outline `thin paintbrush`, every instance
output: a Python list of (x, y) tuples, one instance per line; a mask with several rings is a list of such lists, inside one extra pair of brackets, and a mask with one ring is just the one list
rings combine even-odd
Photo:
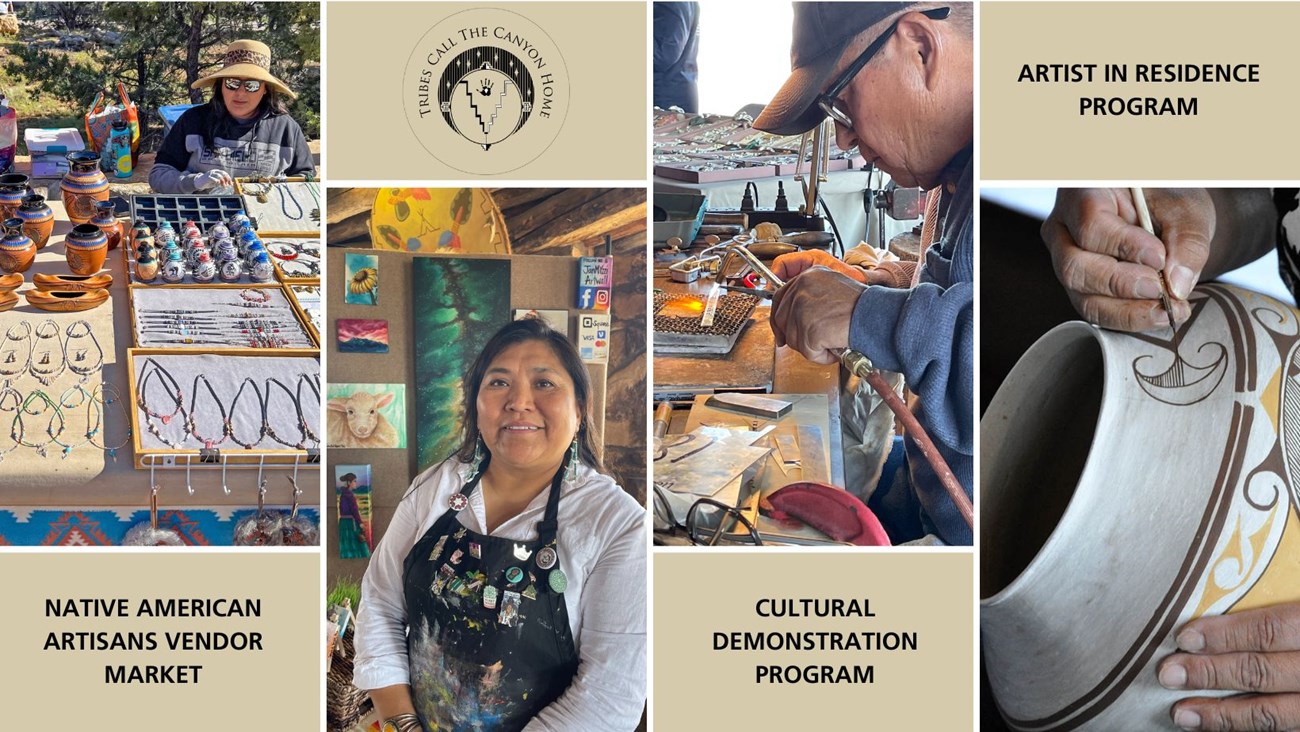
[[(1155, 235), (1152, 221), (1142, 188), (1134, 186), (1131, 190), (1139, 220), (1145, 230), (1154, 237)], [(1176, 326), (1172, 310), (1168, 282), (1164, 271), (1160, 269), (1158, 273), (1161, 290), (1160, 299), (1167, 316), (1170, 329), (1176, 334)]]

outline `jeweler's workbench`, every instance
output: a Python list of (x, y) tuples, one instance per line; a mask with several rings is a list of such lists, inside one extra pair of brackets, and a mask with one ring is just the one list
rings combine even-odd
[[(748, 511), (758, 530), (773, 543), (828, 543), (829, 539), (813, 528), (777, 523), (755, 511), (758, 496), (799, 480), (817, 480), (842, 486), (844, 482), (839, 404), (842, 380), (839, 364), (823, 365), (812, 363), (787, 347), (777, 348), (768, 322), (771, 300), (760, 300), (731, 352), (725, 355), (654, 355), (654, 391), (656, 400), (669, 399), (682, 408), (675, 409), (665, 445), (677, 444), (700, 427), (721, 430), (763, 432), (752, 444), (772, 450), (717, 490), (702, 490), (687, 473), (683, 481), (668, 477), (675, 485), (665, 492), (677, 521), (684, 524), (687, 510), (702, 495)], [(791, 412), (775, 420), (707, 406), (710, 395), (736, 392), (758, 394), (794, 403)], [(705, 299), (714, 282), (708, 277), (689, 284), (672, 282), (663, 261), (656, 261), (655, 290), (672, 295), (689, 293)], [(655, 480), (660, 483), (679, 466), (668, 463), (690, 457), (674, 451), (654, 463)], [(749, 452), (740, 448), (718, 453), (742, 461)]]
[[(287, 374), (289, 395), (277, 394), (252, 411), (271, 409), (286, 418), (277, 430), (280, 443), (265, 437), (249, 451), (222, 437), (224, 421), (236, 419), (230, 396), (220, 393), (233, 383), (221, 378), (232, 357), (296, 357), (312, 366), (301, 370), (319, 372), (317, 334), (306, 326), (307, 314), (287, 308), (288, 286), (275, 281), (260, 286), (242, 285), (260, 305), (263, 293), (281, 304), (294, 326), (294, 350), (264, 348), (226, 351), (220, 368), (211, 369), (209, 390), (204, 390), (204, 377), (174, 369), (173, 385), (157, 374), (148, 386), (149, 412), (141, 412), (136, 391), (144, 359), (194, 359), (202, 357), (181, 347), (134, 349), (143, 321), (133, 316), (132, 295), (147, 290), (153, 304), (177, 308), (164, 294), (172, 290), (190, 297), (198, 288), (135, 285), (122, 249), (130, 246), (129, 235), (105, 258), (102, 272), (113, 275), (107, 303), (81, 312), (51, 312), (36, 309), (24, 299), (36, 274), (67, 275), (64, 237), (73, 228), (57, 196), (48, 202), (56, 220), (48, 245), (38, 251), (21, 287), (17, 306), (0, 314), (0, 381), (32, 403), (19, 419), (15, 397), (0, 397), (0, 537), (28, 521), (50, 521), (50, 534), (60, 531), (42, 509), (58, 510), (72, 530), (51, 543), (111, 543), (115, 538), (99, 536), (87, 516), (100, 507), (112, 507), (121, 520), (149, 507), (150, 485), (159, 485), (159, 513), (172, 512), (170, 521), (185, 523), (184, 513), (206, 509), (227, 520), (239, 509), (252, 509), (258, 504), (259, 480), (266, 480), (266, 505), (287, 508), (293, 499), (291, 477), (304, 492), (299, 500), (310, 515), (319, 514), (319, 465), (308, 465), (314, 447), (304, 435), (320, 434), (318, 384), (303, 386), (298, 373)], [(180, 451), (141, 438), (150, 422), (176, 443), (183, 432), (189, 441)], [(221, 446), (218, 456), (201, 463), (201, 442), (188, 435), (195, 430)], [(230, 544), (230, 536), (204, 536), (194, 543)], [(87, 395), (102, 396), (105, 402), (95, 409), (83, 401)], [(219, 402), (228, 416), (207, 420)], [(304, 431), (297, 430), (299, 413), (310, 414)], [(175, 407), (177, 386), (183, 393), (183, 407)], [(242, 286), (232, 285), (225, 291), (237, 298)], [(144, 458), (147, 453), (154, 467), (137, 468)], [(131, 223), (119, 218), (127, 235)], [(195, 424), (186, 419), (196, 414), (202, 418)], [(253, 443), (246, 429), (241, 441)], [(10, 439), (16, 430), (22, 440)]]

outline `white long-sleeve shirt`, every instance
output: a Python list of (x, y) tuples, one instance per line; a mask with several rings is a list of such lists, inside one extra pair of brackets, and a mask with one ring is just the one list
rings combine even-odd
[[(643, 508), (609, 478), (584, 465), (579, 468), (576, 485), (563, 481), (559, 506), (557, 541), (559, 565), (569, 580), (564, 599), (580, 662), (575, 679), (563, 695), (545, 708), (527, 725), (526, 730), (633, 730), (638, 723), (646, 697), (646, 578), (647, 544)], [(371, 558), (362, 585), (362, 599), (358, 614), (353, 684), (365, 690), (410, 683), (406, 639), (406, 613), (403, 583), (403, 563), (410, 549), (447, 509), (449, 497), (462, 488), (464, 465), (453, 457), (417, 476)], [(517, 541), (535, 540), (537, 523), (543, 518), (549, 490), (544, 490), (518, 515), (501, 524), (491, 535)], [(471, 531), (487, 534), (482, 491), (476, 489), (458, 519)]]

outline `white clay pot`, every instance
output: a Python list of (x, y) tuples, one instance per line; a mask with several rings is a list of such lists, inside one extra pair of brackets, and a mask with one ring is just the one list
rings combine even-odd
[(1265, 296), (1227, 286), (1207, 285), (1191, 294), (1192, 315), (1174, 338), (1168, 330), (1126, 335), (1075, 322), (1051, 330), (1024, 355), (1000, 388), (981, 421), (981, 642), (988, 679), (1002, 715), (1014, 730), (1174, 730), (1168, 711), (1177, 699), (1209, 693), (1168, 691), (1157, 684), (1156, 664), (1175, 650), (1175, 632), (1190, 619), (1300, 599), (1300, 348), (1298, 311)]

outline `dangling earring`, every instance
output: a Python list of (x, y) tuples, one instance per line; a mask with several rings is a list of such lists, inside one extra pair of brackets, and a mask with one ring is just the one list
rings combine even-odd
[(475, 448), (472, 460), (463, 475), (463, 479), (467, 482), (478, 474), (484, 455), (484, 443), (480, 432), (475, 439)]
[(569, 451), (565, 480), (571, 483), (575, 482), (577, 477), (577, 468), (579, 447), (578, 434), (575, 435)]

